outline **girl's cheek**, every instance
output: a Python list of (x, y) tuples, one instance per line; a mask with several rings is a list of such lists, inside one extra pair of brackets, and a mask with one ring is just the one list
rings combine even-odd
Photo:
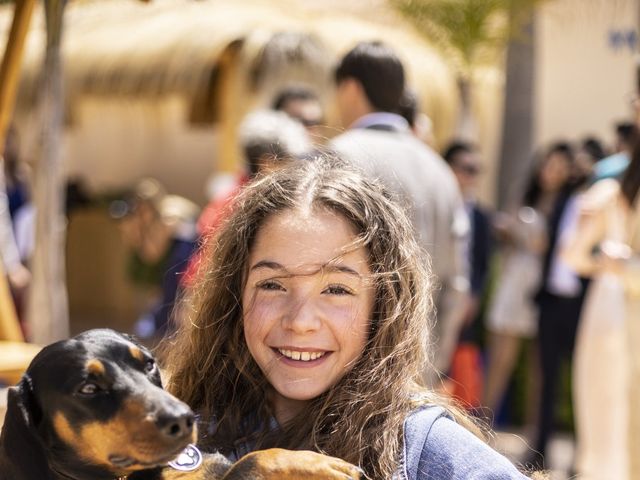
[(245, 328), (259, 329), (277, 318), (284, 309), (286, 309), (286, 303), (283, 299), (271, 298), (266, 295), (262, 295), (258, 294), (252, 301), (248, 309), (245, 314)]
[(323, 309), (325, 316), (337, 331), (344, 335), (366, 338), (368, 334), (369, 326), (371, 321), (370, 314), (362, 305), (347, 304), (345, 305), (325, 305)]

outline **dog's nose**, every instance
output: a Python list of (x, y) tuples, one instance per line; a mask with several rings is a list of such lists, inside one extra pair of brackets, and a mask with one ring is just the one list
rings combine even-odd
[(191, 434), (193, 430), (194, 420), (194, 415), (192, 411), (185, 406), (184, 408), (175, 409), (172, 411), (167, 411), (159, 412), (156, 417), (156, 424), (161, 433), (167, 438), (173, 439), (180, 438)]

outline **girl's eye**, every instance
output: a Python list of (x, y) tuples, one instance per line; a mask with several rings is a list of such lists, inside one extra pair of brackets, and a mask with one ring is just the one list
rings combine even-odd
[(353, 295), (353, 292), (349, 289), (343, 286), (339, 285), (329, 285), (324, 291), (323, 293), (327, 293), (333, 295)]
[(85, 383), (78, 388), (78, 393), (79, 393), (86, 396), (92, 396), (96, 394), (100, 391), (100, 389), (96, 384), (92, 383)]
[(284, 287), (282, 285), (277, 282), (271, 280), (267, 280), (257, 284), (257, 287), (262, 290), (273, 291), (284, 291)]

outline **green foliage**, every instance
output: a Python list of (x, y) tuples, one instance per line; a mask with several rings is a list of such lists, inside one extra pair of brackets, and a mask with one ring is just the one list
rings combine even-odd
[(468, 76), (473, 68), (478, 65), (494, 62), (502, 52), (506, 44), (513, 34), (517, 32), (534, 7), (545, 0), (391, 0), (392, 4), (426, 37), (435, 45), (441, 49), (446, 57), (463, 76)]

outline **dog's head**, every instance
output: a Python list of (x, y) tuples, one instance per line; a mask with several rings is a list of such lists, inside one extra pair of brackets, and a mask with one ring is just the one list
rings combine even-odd
[(163, 390), (158, 367), (149, 351), (128, 337), (111, 330), (101, 329), (88, 331), (73, 338), (47, 346), (35, 357), (19, 385), (10, 392), (9, 407), (20, 413), (27, 428), (31, 429), (40, 440), (55, 468), (64, 468), (75, 459), (87, 467), (95, 466), (120, 475), (161, 465), (175, 458), (196, 437), (193, 414), (188, 406)]

